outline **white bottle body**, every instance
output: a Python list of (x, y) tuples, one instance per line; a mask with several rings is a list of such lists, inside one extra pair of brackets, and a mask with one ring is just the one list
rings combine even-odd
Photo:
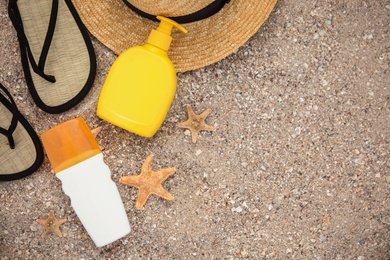
[(111, 174), (110, 170), (103, 160), (103, 155), (100, 153), (78, 164), (57, 173), (56, 176), (61, 180), (63, 191), (70, 197), (72, 206), (77, 215), (97, 247), (103, 246), (113, 242), (118, 239), (126, 235), (130, 232), (130, 225), (118, 190), (111, 178)]

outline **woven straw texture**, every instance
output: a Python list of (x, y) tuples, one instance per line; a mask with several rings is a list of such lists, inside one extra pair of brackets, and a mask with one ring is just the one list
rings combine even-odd
[[(211, 17), (200, 21), (182, 25), (188, 30), (188, 34), (184, 34), (175, 29), (172, 34), (173, 40), (168, 53), (177, 71), (182, 72), (197, 69), (216, 62), (229, 55), (246, 42), (260, 27), (268, 17), (277, 0), (231, 0), (223, 9)], [(101, 42), (117, 54), (121, 53), (131, 47), (144, 44), (151, 30), (157, 27), (158, 23), (150, 21), (137, 15), (132, 11), (120, 0), (72, 0), (82, 20), (90, 32)], [(161, 5), (157, 5), (151, 1), (131, 0), (130, 3), (148, 13), (161, 9)], [(169, 2), (169, 10), (178, 10), (176, 1), (165, 1), (165, 6)], [(202, 0), (198, 7), (204, 6), (206, 0)], [(194, 10), (186, 10), (181, 14), (187, 14)], [(185, 3), (182, 8), (187, 8)], [(170, 12), (164, 15), (170, 16)], [(150, 4), (140, 4), (144, 2)]]
[[(49, 82), (33, 72), (31, 66), (30, 68), (34, 85), (39, 96), (46, 105), (51, 106), (57, 106), (65, 103), (75, 97), (83, 88), (88, 78), (90, 67), (90, 61), (88, 51), (79, 29), (73, 17), (64, 1), (59, 1), (59, 5), (57, 21), (53, 38), (45, 65), (45, 74), (56, 76), (56, 83)], [(18, 5), (23, 21), (23, 26), (35, 60), (38, 62), (47, 31), (51, 10), (52, 0), (19, 0)]]
[[(0, 133), (0, 175), (12, 174), (20, 172), (27, 169), (35, 162), (36, 158), (36, 152), (34, 144), (31, 138), (28, 133), (20, 122), (18, 122), (17, 126), (12, 136), (13, 136), (15, 143), (15, 148), (13, 149), (10, 148), (7, 137)], [(0, 102), (0, 126), (5, 129), (9, 128), (12, 118), (12, 113)]]

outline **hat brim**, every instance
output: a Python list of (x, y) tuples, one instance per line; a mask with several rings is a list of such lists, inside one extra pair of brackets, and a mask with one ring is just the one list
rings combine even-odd
[[(252, 35), (256, 33), (261, 26), (268, 17), (278, 0), (231, 0), (230, 3), (226, 4), (218, 13), (210, 17), (197, 22), (189, 23), (183, 25), (188, 31), (187, 35), (173, 29), (172, 36), (173, 40), (170, 48), (168, 54), (178, 72), (183, 72), (200, 68), (214, 63), (224, 58), (232, 53), (246, 42)], [(101, 42), (115, 53), (119, 54), (131, 47), (138, 45), (143, 45), (146, 41), (152, 29), (155, 29), (159, 24), (141, 17), (128, 8), (121, 0), (72, 0), (83, 22), (89, 31)]]

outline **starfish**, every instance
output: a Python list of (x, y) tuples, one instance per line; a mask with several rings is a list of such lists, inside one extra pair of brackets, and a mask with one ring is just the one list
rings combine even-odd
[(53, 233), (57, 235), (58, 237), (62, 237), (62, 234), (59, 228), (59, 226), (67, 221), (66, 219), (57, 219), (55, 216), (53, 211), (51, 210), (47, 219), (38, 219), (37, 222), (45, 227), (45, 231), (42, 235), (42, 238), (44, 238), (49, 234)]
[(190, 105), (187, 105), (188, 116), (188, 120), (184, 122), (179, 123), (178, 127), (183, 128), (187, 128), (191, 130), (192, 136), (192, 141), (194, 144), (197, 140), (198, 135), (200, 131), (204, 130), (209, 131), (213, 131), (216, 129), (215, 128), (209, 125), (208, 125), (204, 122), (206, 117), (210, 114), (211, 110), (212, 109), (209, 109), (205, 110), (202, 114), (198, 115), (195, 114)]
[(138, 194), (138, 198), (136, 204), (136, 208), (141, 209), (144, 205), (151, 194), (154, 194), (165, 199), (169, 200), (173, 200), (175, 198), (165, 190), (162, 186), (162, 182), (164, 181), (175, 172), (175, 168), (169, 168), (154, 172), (151, 167), (151, 163), (153, 159), (153, 155), (150, 155), (144, 162), (142, 166), (141, 173), (136, 176), (132, 176), (120, 177), (119, 182), (127, 185), (135, 187), (139, 189)]

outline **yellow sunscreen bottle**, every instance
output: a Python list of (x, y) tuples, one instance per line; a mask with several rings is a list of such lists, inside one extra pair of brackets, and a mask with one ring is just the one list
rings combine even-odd
[(176, 72), (172, 63), (167, 54), (168, 49), (172, 40), (170, 34), (173, 27), (177, 28), (186, 34), (187, 30), (174, 21), (164, 17), (156, 16), (161, 21), (159, 27), (151, 32), (146, 45), (133, 47), (120, 54), (112, 66), (109, 72), (100, 94), (97, 109), (97, 115), (101, 118), (117, 126), (144, 137), (152, 137), (160, 127), (164, 120), (173, 100), (176, 90)]

